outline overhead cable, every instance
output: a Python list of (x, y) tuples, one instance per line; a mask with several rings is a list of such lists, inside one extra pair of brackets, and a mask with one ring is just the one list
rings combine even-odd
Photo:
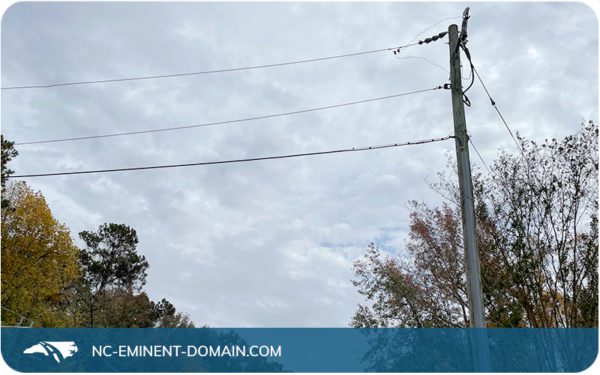
[(120, 82), (146, 80), (177, 77), (212, 74), (267, 68), (308, 63), (337, 59), (352, 57), (383, 52), (390, 51), (398, 51), (402, 49), (414, 46), (421, 44), (419, 42), (406, 44), (401, 46), (386, 48), (365, 51), (324, 57), (300, 60), (277, 63), (230, 68), (178, 73), (142, 76), (132, 77), (76, 81), (46, 84), (19, 85), (0, 88), (4, 90), (35, 89), (42, 89), (58, 87)]
[(435, 27), (443, 22), (454, 19), (459, 19), (462, 17), (458, 16), (453, 16), (455, 17), (448, 17), (440, 20), (429, 26), (418, 33), (408, 42), (411, 43), (418, 40), (418, 38), (426, 32), (427, 32), (431, 30)]
[(493, 99), (477, 70), (470, 59), (470, 55), (468, 55), (472, 70), (474, 74), (478, 79), (490, 101), (491, 104), (497, 113), (520, 153), (522, 162), (525, 169), (527, 179), (530, 185), (534, 186), (534, 182), (538, 184), (541, 183), (535, 173), (532, 173), (532, 168), (527, 157), (526, 157), (524, 149), (522, 148), (507, 122), (498, 107), (496, 103)]
[(278, 117), (318, 111), (360, 104), (411, 95), (431, 91), (442, 89), (443, 85), (432, 88), (419, 90), (391, 95), (332, 105), (281, 113), (266, 115), (250, 117), (239, 119), (221, 121), (173, 127), (113, 133), (94, 135), (63, 138), (41, 140), (20, 142), (15, 142), (16, 146), (46, 143), (51, 143), (73, 141), (77, 141), (89, 139), (105, 138), (150, 133), (171, 131), (195, 128), (230, 124)]
[(323, 151), (301, 153), (280, 155), (260, 157), (236, 159), (214, 161), (176, 164), (160, 165), (135, 167), (104, 169), (64, 172), (42, 173), (16, 175), (12, 175), (8, 178), (19, 178), (42, 177), (89, 174), (106, 173), (159, 169), (198, 166), (202, 166), (226, 164), (250, 162), (301, 157), (353, 152), (366, 151), (381, 149), (423, 144), (443, 141), (455, 137), (451, 135), (445, 137), (428, 139), (401, 143), (396, 143), (383, 145), (369, 146)]
[(471, 62), (472, 69), (476, 77), (477, 77), (490, 101), (491, 104), (496, 111), (515, 144), (524, 157), (524, 152), (521, 146), (516, 138), (507, 122), (502, 114), (499, 109), (496, 103), (491, 96), (485, 84), (481, 78), (478, 72)]
[(471, 144), (473, 148), (483, 165), (487, 170), (490, 174), (492, 173), (490, 169), (475, 145), (472, 140), (472, 138), (473, 137), (469, 136), (469, 141)]

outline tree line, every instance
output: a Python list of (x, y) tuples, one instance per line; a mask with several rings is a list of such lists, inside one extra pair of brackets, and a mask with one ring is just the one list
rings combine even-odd
[[(477, 243), (480, 255), (483, 296), (487, 327), (598, 327), (598, 125), (590, 120), (576, 133), (561, 140), (551, 139), (539, 144), (519, 136), (518, 142), (522, 151), (513, 155), (504, 150), (489, 168), (489, 174), (477, 173), (473, 176), (477, 227)], [(355, 278), (353, 282), (366, 301), (358, 306), (351, 323), (355, 327), (469, 327), (469, 316), (459, 192), (456, 179), (456, 166), (450, 163), (451, 174), (440, 174), (438, 180), (430, 186), (444, 198), (444, 203), (436, 208), (421, 202), (410, 202), (410, 229), (404, 252), (399, 256), (386, 255), (374, 244), (370, 244), (363, 257), (354, 263)]]
[(2, 137), (2, 158), (1, 181), (2, 185), (1, 230), (1, 288), (2, 326), (60, 327), (156, 327), (189, 328), (195, 326), (187, 314), (177, 311), (173, 304), (164, 298), (159, 301), (152, 301), (144, 290), (149, 263), (137, 250), (139, 240), (135, 230), (125, 224), (105, 223), (96, 230), (79, 232), (79, 237), (85, 245), (81, 248), (75, 246), (68, 228), (54, 217), (42, 193), (32, 189), (23, 181), (9, 181), (9, 176), (15, 172), (8, 168), (8, 163), (18, 155), (13, 143)]

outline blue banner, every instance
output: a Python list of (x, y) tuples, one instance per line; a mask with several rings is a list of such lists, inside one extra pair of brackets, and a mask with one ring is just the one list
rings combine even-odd
[(20, 372), (487, 372), (576, 372), (584, 370), (594, 362), (598, 351), (598, 330), (590, 328), (570, 329), (366, 329), (340, 328), (256, 328), (234, 329), (212, 328), (178, 329), (51, 329), (1, 328), (2, 357), (10, 367)]

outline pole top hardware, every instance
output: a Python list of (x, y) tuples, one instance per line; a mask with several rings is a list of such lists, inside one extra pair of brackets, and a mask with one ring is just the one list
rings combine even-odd
[(427, 44), (431, 42), (436, 41), (439, 39), (443, 38), (447, 33), (447, 31), (443, 31), (445, 32), (440, 32), (440, 33), (431, 37), (425, 39), (418, 42), (419, 45), (424, 44), (424, 43)]
[[(442, 38), (448, 34), (448, 33), (449, 32), (445, 31), (437, 34), (433, 36), (427, 38), (423, 40), (418, 41), (416, 44), (420, 45), (427, 44), (434, 42)], [(405, 46), (401, 46), (403, 47), (399, 47), (392, 50), (394, 55), (399, 54), (401, 53), (401, 49), (407, 47)]]
[(467, 6), (463, 12), (463, 18), (459, 40), (462, 43), (466, 44), (467, 42), (467, 36), (468, 38), (467, 29), (468, 19), (470, 18), (469, 13), (470, 8), (468, 7)]

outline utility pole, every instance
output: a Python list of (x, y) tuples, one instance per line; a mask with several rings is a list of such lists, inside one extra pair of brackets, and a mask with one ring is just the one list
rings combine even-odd
[(466, 41), (468, 13), (469, 8), (466, 8), (463, 17), (463, 23), (460, 38), (458, 31), (458, 26), (454, 24), (448, 28), (450, 55), (450, 74), (455, 140), (459, 180), (465, 255), (467, 278), (468, 297), (470, 316), (470, 326), (474, 328), (485, 328), (485, 319), (482, 294), (479, 255), (476, 243), (475, 214), (472, 182), (464, 106), (461, 74), (460, 51), (460, 42)]

